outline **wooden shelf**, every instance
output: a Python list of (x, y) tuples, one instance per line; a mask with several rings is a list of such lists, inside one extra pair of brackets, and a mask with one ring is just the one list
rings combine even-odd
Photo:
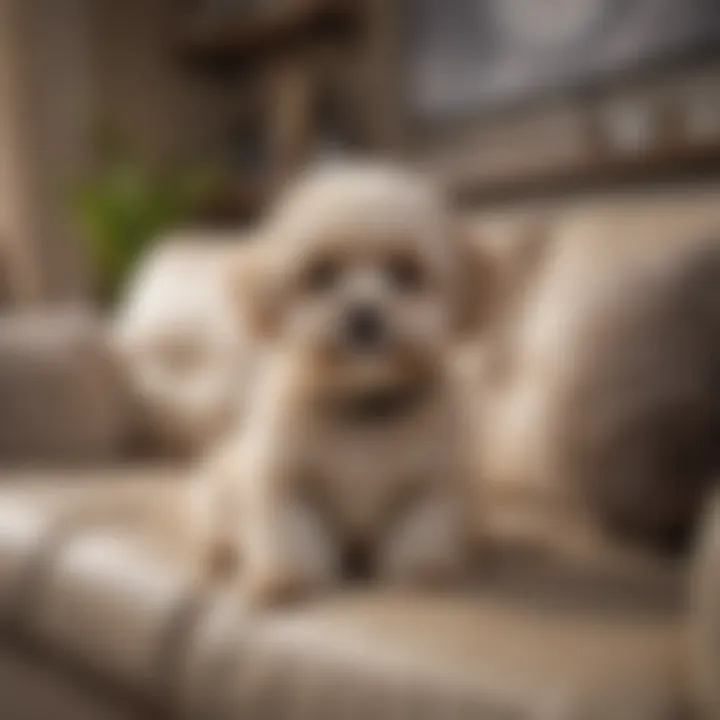
[(208, 64), (247, 61), (290, 51), (324, 36), (340, 33), (352, 28), (357, 18), (357, 3), (350, 0), (286, 0), (286, 6), (262, 11), (248, 12), (236, 18), (203, 24), (199, 23), (181, 32), (178, 42), (180, 53), (186, 60)]
[[(598, 158), (581, 164), (559, 167), (522, 175), (492, 178), (475, 176), (471, 174), (449, 175), (439, 178), (460, 204), (467, 206), (559, 196), (605, 188), (615, 188), (636, 184), (669, 181), (700, 181), (704, 179), (720, 180), (720, 142), (707, 145), (689, 148), (677, 148), (647, 156), (643, 155)], [(274, 194), (266, 187), (239, 182), (228, 186), (215, 196), (202, 212), (202, 217), (208, 221), (221, 223), (254, 220), (262, 213)]]
[(262, 212), (269, 198), (269, 192), (260, 184), (256, 184), (237, 182), (222, 188), (205, 203), (198, 214), (197, 220), (217, 225), (231, 224), (256, 220)]
[(493, 178), (473, 176), (471, 172), (446, 176), (442, 179), (453, 196), (464, 205), (501, 202), (534, 198), (550, 197), (625, 185), (669, 181), (691, 181), (709, 178), (720, 179), (720, 142), (694, 147), (679, 147), (651, 153), (625, 156), (606, 156), (590, 159), (585, 162), (537, 171), (527, 174)]

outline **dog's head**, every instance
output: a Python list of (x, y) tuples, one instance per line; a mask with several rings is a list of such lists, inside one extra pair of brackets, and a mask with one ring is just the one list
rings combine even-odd
[(282, 199), (269, 219), (254, 263), (244, 266), (237, 283), (253, 327), (265, 341), (281, 347), (314, 373), (324, 385), (348, 390), (387, 386), (412, 381), (436, 369), (460, 334), (479, 328), (486, 310), (492, 274), (488, 258), (455, 225), (440, 193), (422, 178), (400, 169), (365, 165), (323, 170), (305, 178)]

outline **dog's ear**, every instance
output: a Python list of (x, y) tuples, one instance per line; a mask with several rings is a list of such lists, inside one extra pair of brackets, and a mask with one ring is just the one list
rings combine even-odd
[(503, 273), (505, 286), (507, 293), (524, 289), (534, 281), (540, 274), (549, 256), (555, 235), (553, 218), (543, 217), (524, 222), (516, 231), (509, 255), (505, 260)]
[(466, 334), (476, 334), (483, 331), (490, 321), (501, 317), (516, 302), (541, 274), (554, 236), (551, 223), (545, 218), (521, 223), (508, 237), (506, 232), (490, 241), (493, 232), (474, 223), (455, 222), (453, 236), (458, 250), (460, 278), (458, 284), (461, 294), (460, 330)]
[(231, 260), (230, 273), (230, 295), (240, 316), (254, 337), (263, 342), (269, 342), (277, 335), (281, 319), (281, 288), (273, 270), (270, 248), (262, 242), (262, 238), (255, 238), (251, 244), (241, 247)]
[(457, 261), (457, 280), (456, 284), (457, 300), (457, 331), (462, 337), (474, 336), (483, 330), (492, 316), (498, 300), (500, 280), (500, 275), (497, 260), (488, 246), (484, 244), (478, 231), (469, 224), (456, 221), (451, 225), (451, 241), (455, 245)]

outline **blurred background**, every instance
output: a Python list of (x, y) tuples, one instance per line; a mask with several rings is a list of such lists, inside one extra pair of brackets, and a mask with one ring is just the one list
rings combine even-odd
[(109, 299), (143, 247), (168, 228), (183, 224), (232, 225), (252, 222), (281, 185), (307, 162), (338, 154), (379, 153), (401, 156), (432, 169), (466, 205), (487, 206), (610, 191), (626, 192), (658, 182), (692, 186), (720, 176), (720, 7), (715, 0), (152, 0), (1, 0), (0, 5), (0, 234), (2, 302), (12, 305), (98, 296)]
[[(343, 717), (336, 703), (374, 717), (691, 718), (689, 704), (706, 704), (708, 720), (720, 718), (720, 495), (702, 522), (708, 492), (717, 492), (720, 361), (719, 253), (697, 254), (705, 237), (720, 239), (720, 0), (0, 0), (0, 715), (3, 719), (171, 717), (289, 717), (295, 702), (311, 717)], [(553, 241), (567, 249), (536, 286), (519, 231), (519, 269), (499, 253), (519, 291), (508, 302), (511, 333), (498, 333), (496, 404), (476, 393), (484, 414), (477, 437), (483, 453), (482, 537), (497, 541), (497, 555), (482, 556), (487, 593), (436, 601), (417, 595), (323, 604), (305, 628), (268, 624), (251, 636), (235, 613), (218, 612), (164, 556), (157, 563), (134, 538), (187, 535), (186, 460), (200, 457), (242, 413), (260, 354), (238, 319), (227, 273), (236, 271), (238, 248), (279, 190), (309, 163), (356, 154), (398, 158), (435, 175), (469, 216), (521, 218), (526, 211), (584, 207), (584, 215), (558, 223)], [(691, 594), (685, 558), (627, 555), (624, 547), (597, 542), (548, 457), (568, 462), (570, 480), (595, 481), (590, 497), (609, 529), (617, 509), (625, 535), (708, 528)], [(578, 376), (585, 383), (576, 415), (562, 415), (563, 392)], [(190, 566), (194, 551), (176, 542), (170, 554)], [(558, 404), (570, 441), (549, 422)], [(632, 409), (612, 426), (615, 400)], [(575, 462), (584, 439), (590, 438), (585, 466)], [(484, 370), (480, 356), (470, 355), (471, 371)]]

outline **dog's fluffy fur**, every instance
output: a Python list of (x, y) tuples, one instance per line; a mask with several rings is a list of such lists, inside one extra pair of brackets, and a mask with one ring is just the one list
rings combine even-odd
[(241, 262), (239, 255), (248, 253), (249, 238), (240, 238), (237, 233), (203, 233), (190, 230), (175, 233), (158, 241), (143, 259), (120, 300), (114, 325), (114, 337), (129, 371), (139, 406), (137, 434), (153, 447), (179, 454), (197, 453), (207, 449), (225, 432), (242, 403), (252, 364), (253, 348), (246, 330), (238, 320), (230, 285), (229, 264)]
[(204, 469), (193, 501), (198, 525), (207, 548), (239, 554), (244, 589), (251, 601), (262, 604), (337, 583), (350, 565), (396, 584), (447, 582), (462, 575), (471, 548), (472, 466), (464, 393), (453, 370), (453, 350), (462, 334), (481, 325), (493, 278), (485, 254), (459, 233), (439, 193), (421, 178), (397, 168), (358, 164), (318, 171), (305, 178), (282, 199), (264, 227), (254, 262), (244, 266), (237, 281), (239, 299), (266, 353), (243, 428), (225, 444)]

